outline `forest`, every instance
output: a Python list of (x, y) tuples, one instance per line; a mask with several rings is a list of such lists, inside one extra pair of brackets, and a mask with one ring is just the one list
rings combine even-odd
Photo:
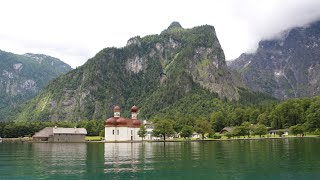
[[(188, 103), (188, 109), (180, 109), (179, 103), (174, 108), (161, 112), (149, 119), (157, 125), (166, 124), (165, 127), (169, 128), (169, 132), (174, 133), (189, 134), (185, 132), (193, 131), (201, 133), (207, 133), (218, 132), (225, 127), (230, 126), (236, 127), (239, 135), (247, 135), (250, 125), (254, 125), (254, 131), (258, 134), (266, 131), (266, 128), (271, 129), (280, 129), (289, 128), (295, 133), (308, 132), (319, 133), (320, 123), (320, 97), (288, 99), (281, 102), (274, 100), (256, 104), (247, 105), (223, 100), (216, 98), (205, 101), (205, 97), (195, 95), (184, 99), (181, 103)], [(51, 127), (55, 126), (62, 127), (82, 127), (86, 128), (89, 136), (104, 136), (104, 120), (82, 120), (80, 121), (64, 121), (60, 122), (42, 121), (16, 121), (0, 122), (0, 137), (6, 137), (10, 138), (17, 137), (31, 137), (32, 135), (45, 127)], [(208, 111), (212, 112), (207, 115)], [(205, 114), (203, 117), (201, 114)]]

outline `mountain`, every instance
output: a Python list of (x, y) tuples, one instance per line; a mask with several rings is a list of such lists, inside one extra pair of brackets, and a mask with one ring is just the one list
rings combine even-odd
[(230, 63), (230, 67), (240, 72), (244, 79), (245, 83), (255, 91), (258, 91), (270, 94), (279, 99), (298, 97), (311, 97), (316, 95), (320, 95), (320, 21), (313, 23), (306, 27), (299, 27), (283, 32), (282, 38), (261, 41), (256, 52), (252, 54), (243, 54), (238, 58)]
[(43, 88), (47, 85), (49, 81), (58, 76), (71, 70), (71, 67), (60, 60), (46, 55), (38, 54), (32, 54), (30, 53), (22, 55), (12, 54), (14, 53), (5, 52), (0, 50), (0, 113), (1, 115), (0, 120), (2, 120), (11, 109), (14, 108), (21, 103), (26, 101), (32, 98)]
[[(186, 29), (182, 28), (178, 22), (174, 22), (160, 34), (146, 36), (142, 38), (138, 36), (129, 39), (126, 46), (122, 48), (107, 48), (102, 50), (80, 67), (55, 79), (36, 97), (22, 108), (17, 115), (16, 120), (72, 121), (83, 119), (104, 119), (112, 115), (113, 105), (119, 105), (125, 115), (129, 115), (130, 106), (135, 105), (141, 108), (139, 118), (150, 118), (162, 110), (175, 108), (177, 103), (183, 99), (196, 95), (208, 100), (218, 97), (236, 101), (241, 97), (239, 87), (245, 88), (240, 78), (233, 72), (229, 71), (226, 65), (224, 53), (216, 36), (214, 27), (207, 25)], [(186, 111), (189, 104), (183, 104), (180, 111)]]

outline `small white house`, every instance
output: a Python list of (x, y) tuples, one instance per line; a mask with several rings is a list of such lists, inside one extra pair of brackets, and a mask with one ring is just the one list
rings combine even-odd
[(269, 135), (274, 136), (278, 135), (285, 136), (289, 135), (289, 129), (278, 129), (274, 130), (269, 130)]
[(200, 138), (200, 135), (198, 133), (194, 132), (193, 131), (192, 138), (196, 138), (196, 139)]

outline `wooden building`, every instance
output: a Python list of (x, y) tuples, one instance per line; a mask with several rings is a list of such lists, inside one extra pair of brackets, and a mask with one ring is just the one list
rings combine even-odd
[(51, 127), (47, 127), (36, 133), (35, 134), (33, 137), (33, 141), (40, 142), (40, 141), (57, 142), (83, 142), (85, 141), (85, 137), (87, 133), (87, 132), (85, 128), (67, 128)]
[(220, 132), (220, 134), (224, 134), (230, 132), (228, 133), (232, 133), (234, 129), (234, 127), (224, 127)]

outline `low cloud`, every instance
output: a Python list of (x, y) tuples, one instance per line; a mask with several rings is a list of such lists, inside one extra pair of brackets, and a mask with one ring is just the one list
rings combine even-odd
[(207, 24), (214, 26), (227, 59), (237, 58), (241, 53), (255, 51), (260, 40), (275, 37), (282, 31), (293, 27), (306, 25), (313, 21), (320, 20), (320, 0), (314, 0), (205, 0), (197, 1), (193, 0), (179, 1), (163, 0), (159, 1), (141, 0), (133, 1), (129, 0), (107, 1), (103, 0), (87, 1), (70, 0), (66, 1), (62, 0), (47, 1), (35, 0), (22, 1), (16, 0), (1, 2), (0, 20), (1, 24), (0, 39), (0, 49), (21, 54), (28, 52), (46, 54), (57, 57), (74, 67), (82, 65), (86, 60), (92, 57), (100, 50), (107, 47), (119, 47), (124, 46), (129, 38), (139, 35), (158, 34), (167, 27), (173, 21), (179, 21), (183, 27), (187, 28)]
[(242, 22), (243, 27), (242, 28), (247, 30), (248, 36), (247, 46), (244, 50), (248, 52), (252, 52), (256, 50), (258, 46), (258, 42), (262, 40), (280, 37), (278, 36), (284, 31), (296, 27), (306, 26), (310, 23), (320, 19), (320, 1), (316, 0), (303, 0), (305, 1), (297, 0), (260, 0), (262, 1), (249, 0), (237, 1), (235, 0), (230, 2), (231, 12), (236, 19)]

